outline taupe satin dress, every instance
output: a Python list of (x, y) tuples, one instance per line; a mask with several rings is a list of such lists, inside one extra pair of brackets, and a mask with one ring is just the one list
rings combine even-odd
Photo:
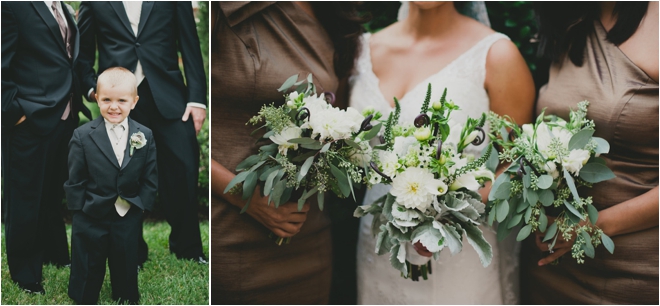
[[(596, 136), (606, 139), (611, 147), (609, 154), (601, 155), (615, 174), (616, 178), (596, 184), (592, 189), (579, 190), (581, 195), (593, 197), (594, 206), (602, 210), (643, 194), (658, 185), (658, 149), (659, 145), (658, 124), (658, 84), (633, 63), (618, 47), (605, 40), (606, 32), (600, 22), (595, 21), (595, 32), (588, 37), (583, 67), (576, 67), (567, 58), (562, 65), (555, 64), (551, 67), (549, 82), (540, 92), (537, 113), (547, 107), (546, 114), (556, 114), (568, 120), (569, 107), (575, 108), (578, 101), (589, 100), (588, 118), (594, 120), (596, 127)], [(609, 254), (602, 245), (597, 248), (595, 259), (586, 258), (584, 264), (577, 264), (570, 254), (566, 254), (560, 264), (538, 267), (536, 263), (544, 256), (535, 245), (533, 239), (526, 239), (522, 252), (521, 283), (522, 304), (658, 304), (658, 226), (629, 234), (612, 237), (615, 244), (614, 254)]]
[[(256, 141), (260, 135), (250, 136), (255, 126), (245, 124), (263, 105), (272, 103), (281, 104), (285, 99), (277, 90), (288, 77), (303, 71), (312, 73), (324, 90), (336, 92), (338, 85), (333, 66), (334, 48), (332, 42), (319, 22), (292, 2), (212, 2), (213, 25), (212, 48), (211, 157), (231, 171), (245, 158), (258, 152)], [(212, 198), (212, 250), (211, 254), (212, 284), (212, 304), (322, 304), (328, 302), (331, 281), (332, 261), (331, 232), (329, 216), (313, 205), (301, 232), (294, 237), (289, 245), (277, 246), (268, 236), (270, 231), (247, 214), (239, 214), (240, 210), (216, 195)]]

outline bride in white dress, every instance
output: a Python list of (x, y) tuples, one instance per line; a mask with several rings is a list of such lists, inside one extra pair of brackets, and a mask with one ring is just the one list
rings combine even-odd
[[(425, 96), (428, 82), (434, 87), (431, 101), (439, 100), (444, 88), (448, 88), (447, 98), (458, 104), (461, 110), (451, 114), (454, 121), (465, 122), (467, 116), (475, 118), (490, 110), (502, 115), (509, 115), (520, 124), (531, 121), (534, 96), (534, 87), (530, 72), (514, 44), (504, 35), (496, 32), (474, 20), (459, 13), (451, 2), (412, 2), (403, 4), (398, 21), (374, 35), (366, 33), (362, 38), (362, 49), (353, 75), (350, 80), (350, 106), (360, 109), (373, 108), (387, 116), (393, 108), (393, 97), (398, 97), (402, 108), (400, 121), (411, 123), (418, 114)], [(432, 262), (432, 273), (427, 280), (414, 281), (402, 278), (399, 271), (391, 267), (388, 255), (379, 256), (374, 252), (375, 240), (371, 230), (372, 215), (361, 219), (358, 244), (357, 263), (358, 304), (515, 304), (518, 300), (516, 241), (497, 242), (495, 232), (483, 226), (484, 236), (493, 247), (493, 260), (489, 267), (483, 268), (476, 253), (466, 242), (462, 251), (452, 257), (448, 251), (442, 252), (439, 259)], [(363, 204), (369, 204), (388, 192), (385, 185), (377, 185), (367, 191)], [(416, 253), (425, 254), (425, 248), (408, 246), (408, 261), (421, 264), (430, 259)], [(467, 147), (478, 155), (485, 144), (479, 147)], [(482, 196), (487, 195), (488, 188), (483, 188)]]

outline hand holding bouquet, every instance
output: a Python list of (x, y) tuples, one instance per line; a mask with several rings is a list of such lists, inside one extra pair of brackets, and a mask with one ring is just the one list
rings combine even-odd
[[(512, 164), (494, 181), (489, 197), (490, 212), (488, 221), (491, 225), (495, 219), (499, 222), (498, 238), (503, 239), (518, 225), (523, 225), (517, 235), (517, 240), (521, 241), (535, 231), (546, 232), (543, 241), (548, 242), (551, 253), (559, 235), (567, 241), (575, 238), (571, 253), (578, 263), (583, 263), (585, 255), (591, 258), (595, 256), (595, 248), (602, 243), (611, 254), (615, 248), (611, 239), (595, 226), (598, 216), (598, 210), (593, 206), (591, 197), (583, 198), (577, 193), (580, 187), (590, 187), (594, 184), (614, 177), (613, 173), (598, 155), (610, 152), (607, 140), (593, 136), (595, 129), (594, 123), (586, 118), (588, 101), (578, 103), (578, 109), (570, 112), (570, 118), (568, 122), (556, 116), (546, 116), (542, 112), (534, 124), (526, 124), (521, 127), (507, 119), (491, 113), (489, 117), (491, 124), (491, 138), (503, 148), (500, 159)], [(554, 218), (554, 222), (549, 222), (549, 217)]]
[[(477, 191), (485, 181), (493, 180), (493, 170), (487, 169), (486, 164), (494, 151), (490, 144), (482, 157), (477, 159), (463, 150), (468, 146), (481, 144), (486, 136), (482, 128), (486, 118), (485, 114), (479, 119), (469, 119), (463, 124), (451, 124), (450, 113), (459, 108), (451, 101), (445, 101), (446, 89), (440, 101), (430, 104), (431, 89), (430, 85), (420, 114), (411, 125), (398, 124), (400, 109), (397, 99), (395, 111), (388, 118), (382, 140), (383, 144), (375, 148), (369, 174), (369, 184), (383, 183), (391, 186), (390, 192), (371, 205), (357, 207), (354, 216), (374, 215), (372, 228), (377, 239), (375, 252), (380, 255), (390, 252), (391, 265), (400, 271), (403, 277), (417, 280), (420, 275), (426, 280), (431, 268), (428, 264), (417, 266), (406, 260), (406, 246), (412, 243), (421, 243), (437, 259), (440, 252), (447, 247), (452, 254), (462, 251), (464, 235), (477, 252), (484, 267), (489, 265), (493, 256), (491, 246), (484, 238), (479, 226), (483, 220), (485, 208)], [(496, 166), (498, 160), (494, 155), (490, 165)]]
[[(344, 198), (354, 193), (352, 186), (363, 183), (371, 149), (367, 141), (376, 136), (380, 125), (374, 130), (370, 123), (373, 116), (366, 118), (353, 108), (342, 110), (333, 106), (327, 101), (325, 93), (318, 95), (310, 73), (305, 80), (297, 81), (298, 75), (290, 76), (278, 91), (283, 92), (295, 86), (297, 90), (285, 95), (285, 104), (280, 106), (270, 105), (263, 106), (257, 115), (248, 122), (253, 125), (264, 124), (256, 130), (265, 129), (263, 137), (269, 144), (261, 146), (258, 154), (250, 156), (241, 162), (235, 170), (239, 172), (223, 191), (242, 195), (243, 200), (247, 201), (241, 212), (247, 211), (256, 186), (259, 185), (263, 197), (268, 196), (268, 204), (273, 203), (276, 207), (289, 201), (292, 197), (297, 198), (299, 211), (312, 196), (316, 195), (319, 207), (323, 209), (325, 192), (331, 191)], [(277, 244), (288, 243), (287, 239), (277, 237)], [(331, 100), (335, 95), (329, 94)]]

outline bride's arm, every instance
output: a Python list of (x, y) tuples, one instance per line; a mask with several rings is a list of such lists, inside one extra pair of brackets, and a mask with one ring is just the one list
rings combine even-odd
[[(310, 206), (306, 202), (301, 211), (298, 211), (297, 203), (293, 202), (282, 204), (276, 209), (274, 204), (268, 205), (268, 197), (261, 197), (258, 185), (254, 192), (250, 205), (246, 212), (250, 216), (265, 226), (278, 236), (284, 238), (291, 237), (299, 232), (306, 219)], [(214, 160), (211, 160), (211, 188), (212, 194), (220, 197), (238, 208), (242, 209), (246, 203), (239, 195), (225, 194), (224, 190), (235, 175), (221, 164)]]

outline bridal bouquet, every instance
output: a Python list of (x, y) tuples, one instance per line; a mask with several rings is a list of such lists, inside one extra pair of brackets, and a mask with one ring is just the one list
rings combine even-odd
[[(330, 191), (343, 198), (354, 195), (353, 185), (363, 183), (371, 152), (368, 140), (376, 136), (380, 128), (380, 123), (374, 128), (370, 122), (374, 115), (366, 117), (353, 108), (342, 110), (331, 105), (324, 94), (317, 95), (310, 73), (305, 80), (297, 81), (298, 75), (291, 76), (277, 91), (284, 92), (295, 86), (296, 90), (285, 95), (285, 104), (281, 106), (266, 105), (247, 123), (255, 125), (264, 124), (259, 129), (266, 129), (262, 138), (270, 143), (260, 147), (258, 154), (250, 156), (241, 162), (235, 170), (239, 172), (223, 191), (241, 195), (247, 202), (241, 212), (247, 211), (254, 189), (259, 184), (262, 196), (268, 196), (268, 201), (277, 207), (293, 198), (297, 201), (299, 211), (306, 201), (316, 194), (319, 208), (323, 209), (325, 193)], [(286, 238), (274, 237), (278, 245), (290, 242)], [(335, 95), (329, 94), (331, 100)]]
[(462, 251), (464, 235), (477, 252), (484, 267), (492, 261), (492, 249), (478, 226), (484, 221), (485, 207), (477, 190), (487, 181), (494, 179), (493, 171), (486, 167), (487, 161), (494, 168), (497, 164), (496, 153), (490, 144), (479, 159), (463, 150), (471, 144), (480, 145), (487, 136), (482, 128), (486, 120), (485, 113), (479, 120), (469, 118), (464, 124), (453, 124), (449, 121), (451, 112), (459, 108), (451, 101), (446, 101), (446, 89), (441, 99), (430, 105), (431, 88), (430, 83), (420, 115), (414, 121), (414, 125), (398, 125), (400, 106), (395, 98), (395, 109), (386, 122), (382, 139), (383, 145), (375, 147), (369, 175), (369, 184), (383, 183), (391, 186), (389, 193), (372, 204), (358, 207), (353, 215), (360, 217), (370, 214), (374, 215), (372, 227), (377, 239), (375, 252), (380, 255), (390, 252), (390, 261), (393, 267), (399, 270), (404, 278), (418, 279), (420, 275), (425, 279), (430, 271), (430, 263), (419, 266), (413, 265), (406, 259), (407, 245), (418, 242), (424, 245), (436, 260), (443, 249), (448, 248), (452, 255)]
[[(576, 239), (571, 251), (578, 263), (583, 263), (585, 255), (591, 258), (596, 254), (594, 248), (602, 243), (611, 254), (615, 248), (611, 239), (595, 226), (598, 216), (598, 211), (592, 204), (592, 197), (582, 198), (578, 193), (579, 187), (589, 187), (593, 184), (613, 178), (614, 174), (598, 156), (609, 152), (609, 143), (600, 137), (593, 137), (595, 126), (594, 122), (586, 118), (589, 101), (584, 101), (577, 104), (577, 110), (571, 110), (568, 122), (554, 115), (546, 116), (542, 112), (534, 124), (526, 124), (520, 127), (507, 118), (491, 113), (488, 118), (491, 123), (491, 138), (503, 148), (500, 159), (511, 164), (494, 182), (489, 197), (490, 212), (487, 219), (491, 225), (495, 219), (499, 222), (498, 238), (505, 238), (517, 225), (523, 225), (517, 235), (517, 240), (521, 241), (537, 230), (546, 234), (542, 241), (549, 241), (549, 250), (553, 248), (560, 234), (566, 241), (576, 234)], [(555, 217), (554, 222), (549, 222), (548, 215)]]

